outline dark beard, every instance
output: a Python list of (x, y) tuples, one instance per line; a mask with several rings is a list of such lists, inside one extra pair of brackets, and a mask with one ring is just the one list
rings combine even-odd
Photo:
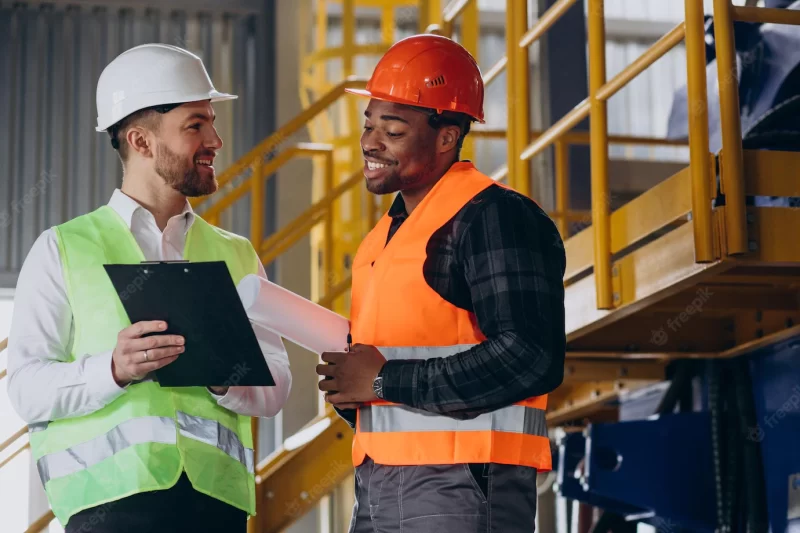
[(156, 172), (164, 179), (165, 183), (183, 195), (189, 197), (196, 197), (208, 195), (216, 191), (218, 186), (216, 178), (204, 179), (193, 164), (187, 168), (185, 160), (165, 146), (160, 144), (157, 153), (155, 168)]
[(430, 175), (434, 173), (436, 164), (436, 160), (430, 159), (419, 173), (413, 176), (404, 176), (394, 173), (387, 178), (379, 182), (372, 180), (366, 179), (366, 187), (369, 193), (379, 195), (391, 194), (401, 191), (410, 189), (419, 184), (427, 182)]

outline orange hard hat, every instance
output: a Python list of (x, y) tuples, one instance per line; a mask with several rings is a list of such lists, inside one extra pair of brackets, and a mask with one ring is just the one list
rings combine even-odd
[(467, 114), (477, 121), (483, 123), (484, 85), (480, 70), (473, 56), (463, 47), (449, 38), (431, 34), (423, 34), (405, 38), (394, 44), (379, 61), (365, 89), (345, 89), (350, 93), (396, 103), (435, 109), (439, 112), (449, 111)]

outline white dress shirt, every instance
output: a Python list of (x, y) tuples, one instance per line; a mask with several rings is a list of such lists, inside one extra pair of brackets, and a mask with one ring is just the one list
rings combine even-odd
[[(87, 415), (102, 408), (127, 391), (113, 380), (111, 369), (112, 350), (91, 354), (78, 354), (73, 362), (67, 361), (74, 338), (73, 315), (68, 301), (55, 232), (51, 227), (36, 240), (24, 262), (17, 282), (8, 349), (8, 393), (12, 406), (27, 424)], [(292, 380), (287, 353), (280, 336), (254, 325), (254, 331), (275, 382), (275, 387), (255, 387), (231, 386), (224, 397), (208, 392), (222, 406), (237, 413), (250, 416), (273, 417), (282, 409), (289, 395)], [(179, 260), (183, 258), (185, 238), (196, 216), (187, 202), (182, 213), (171, 218), (162, 234), (151, 212), (117, 189), (107, 204), (116, 211), (128, 225), (147, 261)], [(263, 266), (259, 262), (259, 275), (266, 278)]]

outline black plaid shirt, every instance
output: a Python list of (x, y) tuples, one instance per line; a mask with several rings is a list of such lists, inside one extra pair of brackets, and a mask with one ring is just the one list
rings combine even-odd
[[(565, 351), (565, 321), (563, 277), (566, 263), (564, 247), (556, 226), (534, 201), (516, 192), (494, 185), (480, 193), (434, 234), (428, 246), (428, 257), (423, 268), (426, 281), (444, 299), (456, 306), (474, 313), (486, 341), (461, 353), (448, 357), (423, 360), (395, 360), (387, 362), (381, 372), (385, 400), (459, 419), (469, 419), (533, 396), (549, 393), (562, 383)], [(408, 217), (402, 195), (398, 194), (388, 214), (393, 218), (386, 243)], [(355, 422), (355, 410), (337, 410), (352, 426)]]

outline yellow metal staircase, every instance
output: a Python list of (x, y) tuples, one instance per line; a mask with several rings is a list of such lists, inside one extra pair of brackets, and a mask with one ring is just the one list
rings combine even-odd
[[(588, 0), (590, 96), (545, 132), (532, 131), (525, 111), (529, 105), (528, 50), (577, 0), (559, 0), (528, 29), (526, 2), (507, 1), (507, 55), (485, 73), (487, 85), (505, 70), (508, 78), (509, 123), (505, 131), (475, 127), (470, 138), (506, 138), (508, 162), (500, 168), (483, 170), (530, 195), (530, 159), (551, 146), (555, 147), (556, 209), (551, 213), (565, 240), (568, 267), (565, 277), (568, 350), (564, 384), (551, 394), (547, 417), (550, 426), (616, 416), (611, 403), (621, 392), (664, 380), (666, 364), (675, 359), (733, 357), (800, 332), (800, 247), (792, 236), (800, 235), (800, 209), (746, 206), (746, 196), (800, 196), (800, 180), (786, 169), (800, 169), (800, 152), (742, 151), (732, 27), (733, 20), (758, 20), (800, 24), (797, 12), (731, 6), (730, 0), (714, 0), (716, 43), (719, 69), (723, 148), (719, 155), (709, 151), (702, 2), (686, 0), (686, 18), (643, 55), (609, 82), (605, 74), (605, 20), (602, 0)], [(356, 57), (377, 57), (392, 43), (395, 33), (395, 7), (413, 5), (419, 9), (418, 29), (451, 36), (460, 21), (460, 40), (475, 54), (480, 27), (476, 0), (428, 1), (342, 0), (342, 44), (329, 48), (326, 2), (317, 7), (316, 49), (304, 55), (301, 71), (301, 95), (306, 110), (250, 151), (220, 176), (221, 191), (212, 198), (192, 202), (200, 214), (213, 224), (236, 201), (249, 196), (253, 221), (249, 237), (266, 265), (308, 234), (312, 234), (313, 299), (346, 316), (350, 281), (349, 263), (361, 238), (388, 206), (389, 198), (375, 199), (363, 191), (358, 140), (360, 119), (355, 98), (340, 99), (346, 87), (363, 87), (366, 80), (354, 77)], [(686, 43), (690, 125), (690, 165), (612, 213), (608, 177), (608, 144), (677, 144), (668, 140), (608, 135), (607, 100), (682, 40)], [(352, 430), (329, 409), (257, 464), (258, 516), (250, 521), (250, 532), (278, 532), (292, 524), (353, 473), (349, 458)], [(300, 216), (267, 238), (262, 234), (264, 188), (267, 178), (296, 156), (315, 160), (314, 193), (311, 204)], [(591, 145), (591, 226), (572, 236), (567, 222), (588, 216), (569, 209), (567, 150), (573, 144)], [(355, 42), (356, 6), (381, 8), (381, 42), (365, 44)], [(285, 139), (307, 126), (313, 143), (284, 147)], [(341, 60), (341, 79), (331, 82), (325, 74), (328, 60)], [(589, 134), (570, 131), (586, 117), (592, 122)], [(37, 532), (52, 519), (50, 513), (28, 529)], [(24, 429), (0, 446), (0, 453), (24, 435)], [(725, 203), (712, 204), (718, 190)]]

